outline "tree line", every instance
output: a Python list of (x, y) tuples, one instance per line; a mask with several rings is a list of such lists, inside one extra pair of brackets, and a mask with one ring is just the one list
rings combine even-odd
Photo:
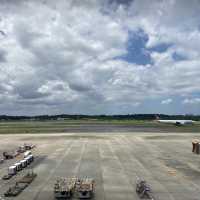
[(47, 120), (154, 120), (159, 118), (165, 120), (173, 120), (177, 119), (182, 120), (189, 120), (200, 121), (200, 115), (175, 115), (155, 114), (138, 114), (118, 115), (81, 115), (77, 114), (72, 115), (68, 114), (62, 114), (60, 115), (49, 115), (29, 116), (16, 116), (0, 115), (0, 120), (3, 121), (10, 121), (29, 120), (38, 120), (42, 121)]

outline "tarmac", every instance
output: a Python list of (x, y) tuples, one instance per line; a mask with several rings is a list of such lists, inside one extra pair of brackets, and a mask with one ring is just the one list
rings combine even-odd
[[(3, 194), (11, 185), (26, 172), (22, 170), (19, 174), (8, 181), (0, 180), (0, 199), (31, 200), (54, 200), (53, 188), (56, 178), (61, 177), (90, 177), (95, 179), (95, 195), (93, 199), (100, 200), (138, 200), (139, 198), (135, 191), (137, 177), (145, 179), (152, 189), (155, 199), (160, 200), (199, 200), (200, 196), (200, 156), (191, 152), (192, 148), (191, 141), (195, 138), (199, 138), (200, 135), (193, 133), (124, 133), (93, 133), (39, 134), (0, 135), (0, 153), (6, 150), (11, 150), (24, 143), (31, 143), (37, 145), (33, 152), (35, 157), (35, 161), (29, 168), (33, 169), (38, 175), (34, 181), (17, 197), (13, 197), (5, 198)], [(16, 159), (7, 161), (0, 165), (0, 176), (6, 175), (8, 166), (16, 162)], [(72, 199), (76, 199), (75, 195)]]

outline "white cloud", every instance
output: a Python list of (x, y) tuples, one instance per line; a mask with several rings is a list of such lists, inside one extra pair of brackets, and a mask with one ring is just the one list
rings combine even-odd
[[(46, 112), (53, 113), (67, 112), (96, 113), (108, 113), (119, 108), (119, 105), (128, 105), (130, 113), (142, 102), (148, 99), (167, 97), (171, 95), (187, 95), (200, 92), (200, 72), (199, 68), (200, 58), (199, 4), (198, 0), (186, 1), (187, 0), (153, 1), (149, 5), (148, 0), (123, 1), (119, 0), (89, 0), (85, 1), (79, 0), (60, 1), (56, 3), (52, 0), (46, 1), (4, 1), (0, 6), (0, 28), (6, 35), (0, 34), (0, 89), (1, 93), (0, 102), (0, 109), (5, 113), (17, 114), (22, 113), (34, 114)], [(116, 58), (126, 54), (128, 37), (130, 32), (137, 32), (142, 29), (149, 39), (145, 47), (150, 54), (152, 62), (147, 65), (140, 65)], [(165, 52), (150, 52), (149, 48), (168, 42), (171, 46)], [(172, 57), (175, 52), (185, 57), (185, 60), (177, 61)], [(172, 99), (162, 100), (162, 104), (170, 104)], [(118, 112), (124, 112), (123, 108)]]
[(172, 103), (173, 101), (173, 100), (169, 98), (170, 99), (163, 100), (162, 99), (161, 104), (167, 105)]
[(200, 104), (200, 98), (194, 98), (190, 99), (185, 99), (183, 100), (183, 104), (190, 104), (191, 105)]

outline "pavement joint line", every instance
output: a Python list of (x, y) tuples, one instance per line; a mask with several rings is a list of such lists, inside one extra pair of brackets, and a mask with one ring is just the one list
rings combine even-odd
[(86, 140), (84, 140), (84, 144), (81, 151), (81, 154), (79, 162), (77, 169), (76, 175), (79, 176), (80, 176), (81, 163), (83, 159), (83, 156), (85, 152), (86, 146), (88, 143), (88, 139)]
[[(187, 183), (189, 183), (195, 186), (195, 182), (194, 184), (192, 181), (187, 180)], [(141, 142), (144, 142), (144, 140), (140, 139), (142, 140), (138, 140), (138, 137), (135, 137), (134, 139)], [(148, 149), (149, 147), (150, 149), (152, 152), (152, 147), (150, 148), (150, 146), (151, 146), (153, 145), (148, 143), (149, 146), (148, 145)], [(179, 177), (178, 175), (177, 177), (178, 182), (181, 176), (182, 177), (179, 173)], [(196, 189), (199, 190), (200, 188), (196, 185)], [(156, 146), (155, 148), (158, 149)], [(132, 141), (134, 140), (132, 139), (131, 139)], [(154, 149), (154, 145), (153, 147)], [(159, 150), (158, 151), (159, 153)], [(170, 194), (170, 191), (169, 192)]]
[[(111, 148), (113, 147), (109, 146), (112, 144), (108, 142), (110, 141), (106, 141), (105, 144), (107, 148), (112, 155), (112, 156), (117, 163), (118, 161), (119, 168), (120, 166), (120, 171), (122, 171), (123, 173), (122, 177), (123, 175), (125, 181), (126, 180), (127, 180), (126, 176), (127, 177), (126, 173), (124, 173), (124, 170), (122, 166), (120, 164), (117, 158), (116, 159), (116, 155), (114, 155), (114, 153)], [(131, 196), (135, 197), (134, 196), (133, 190), (131, 190), (131, 191)], [(105, 194), (105, 198), (108, 198), (106, 196), (106, 192)], [(102, 152), (101, 150), (101, 154), (102, 156)]]
[[(81, 168), (80, 172), (84, 175), (92, 174), (97, 181), (97, 194), (95, 199), (102, 200), (104, 199), (127, 200), (131, 199), (131, 188), (129, 183), (124, 178), (124, 174), (117, 162), (106, 145), (106, 139), (110, 142), (115, 154), (116, 154), (127, 173), (129, 180), (134, 186), (134, 174), (139, 174), (144, 177), (147, 181), (152, 182), (152, 186), (155, 190), (155, 195), (162, 199), (169, 200), (168, 196), (171, 194), (176, 200), (192, 200), (197, 199), (199, 192), (199, 184), (198, 174), (192, 171), (199, 168), (199, 157), (195, 155), (191, 154), (191, 158), (189, 151), (191, 139), (194, 135), (182, 138), (177, 145), (176, 144), (176, 138), (171, 145), (167, 144), (172, 140), (166, 136), (166, 141), (159, 142), (161, 139), (153, 140), (149, 140), (145, 136), (148, 134), (132, 134), (132, 135), (123, 133), (115, 134), (111, 134), (107, 133), (107, 137), (105, 140), (105, 134), (100, 134), (104, 137), (98, 136), (98, 139), (92, 138), (88, 134), (83, 137), (79, 135), (71, 140), (75, 142), (69, 153), (64, 159), (46, 185), (39, 194), (38, 199), (44, 200), (46, 199), (53, 200), (52, 185), (54, 177), (57, 174), (62, 176), (66, 174), (70, 176), (71, 174), (74, 176), (77, 170)], [(45, 144), (40, 153), (42, 162), (36, 165), (36, 171), (40, 176), (33, 184), (18, 197), (9, 199), (24, 200), (28, 199), (33, 200), (33, 198), (39, 190), (50, 170), (55, 167), (57, 162), (67, 149), (63, 142), (70, 141), (70, 136), (68, 139), (50, 140), (39, 141)], [(172, 164), (169, 160), (171, 168), (178, 168), (177, 176), (168, 176), (167, 168), (163, 168), (166, 163), (162, 162), (162, 157), (165, 156), (172, 161)], [(188, 163), (192, 165), (188, 167), (186, 172), (182, 171), (179, 166), (175, 161), (181, 162), (183, 168)], [(81, 152), (84, 145), (84, 140), (89, 142), (83, 155), (83, 159), (81, 159)], [(51, 153), (59, 147), (64, 147), (60, 153)], [(8, 185), (5, 187), (1, 188), (2, 193)], [(0, 167), (3, 167), (11, 163), (6, 163)], [(101, 181), (100, 175), (103, 175), (103, 180)], [(185, 174), (184, 178), (178, 176)], [(149, 136), (153, 136), (157, 134), (153, 133)], [(103, 194), (103, 187), (106, 190)], [(106, 199), (102, 196), (106, 194)], [(2, 169), (1, 174), (5, 173)], [(198, 184), (197, 188), (193, 186)], [(0, 197), (4, 197), (0, 193)], [(135, 196), (132, 199), (137, 199)], [(161, 152), (156, 153), (157, 150)], [(168, 157), (171, 153), (173, 155)], [(57, 154), (58, 159), (55, 158)], [(100, 167), (98, 163), (102, 164)], [(4, 182), (1, 180), (0, 184)], [(118, 188), (119, 196), (117, 192)]]
[(34, 198), (33, 199), (33, 200), (37, 200), (37, 199), (41, 192), (45, 187), (47, 183), (55, 172), (56, 170), (63, 161), (63, 160), (70, 151), (72, 147), (72, 145), (74, 142), (74, 141), (72, 142), (71, 139), (69, 143), (68, 141), (68, 145), (70, 142), (70, 147), (69, 145), (66, 149), (65, 147), (65, 153), (63, 155), (56, 164), (56, 165), (55, 167), (51, 169), (49, 174), (41, 186), (39, 190), (36, 194)]
[(103, 176), (103, 172), (102, 174), (103, 170), (101, 160), (100, 146), (98, 141), (98, 149), (99, 163), (101, 171), (101, 178), (102, 182), (103, 194), (103, 199), (105, 200), (106, 199), (105, 192), (104, 181)]
[[(148, 144), (148, 147), (150, 150), (155, 152), (155, 149), (154, 151), (153, 148), (158, 150), (156, 152), (160, 152), (158, 147), (156, 146), (151, 145), (153, 144), (148, 143), (145, 141), (145, 143)], [(191, 184), (199, 191), (200, 191), (200, 187), (196, 184), (193, 182), (189, 180), (186, 180), (187, 182)], [(144, 140), (142, 138), (136, 137), (135, 138), (135, 139), (141, 142), (144, 142)], [(177, 178), (179, 181), (180, 177), (183, 178), (185, 177), (180, 174), (179, 175), (178, 173)], [(149, 147), (152, 146), (154, 147)]]
[[(111, 144), (112, 141), (108, 141), (109, 145), (108, 145), (112, 153), (113, 157), (115, 157), (120, 166), (121, 169), (124, 173), (127, 178), (128, 181), (133, 190), (134, 191), (135, 191), (134, 185), (132, 183), (130, 179), (130, 177), (127, 173), (125, 169), (125, 168), (121, 162), (114, 149), (112, 145)], [(135, 198), (135, 196), (136, 196), (134, 192), (133, 193)]]
[[(173, 196), (168, 190), (161, 182), (160, 184), (160, 181), (156, 179), (156, 177), (152, 176), (148, 169), (146, 169), (146, 167), (139, 161), (135, 155), (134, 156), (135, 160), (138, 164), (139, 165), (142, 167), (143, 167), (143, 168), (147, 173), (151, 175), (151, 177), (155, 178), (153, 179), (155, 180), (159, 183), (169, 196), (169, 197), (171, 200), (175, 200), (175, 198)], [(124, 138), (126, 140), (126, 144), (128, 142), (130, 145), (130, 142), (125, 136), (120, 139)], [(132, 153), (132, 151), (128, 145), (127, 144), (127, 149), (128, 147), (131, 151)], [(132, 156), (130, 156), (130, 160), (133, 160)], [(130, 154), (129, 152), (128, 154)]]

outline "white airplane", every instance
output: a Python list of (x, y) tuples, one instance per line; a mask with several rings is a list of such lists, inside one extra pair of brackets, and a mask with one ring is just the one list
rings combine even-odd
[(156, 120), (159, 122), (163, 123), (167, 123), (179, 125), (192, 124), (195, 122), (192, 120)]

